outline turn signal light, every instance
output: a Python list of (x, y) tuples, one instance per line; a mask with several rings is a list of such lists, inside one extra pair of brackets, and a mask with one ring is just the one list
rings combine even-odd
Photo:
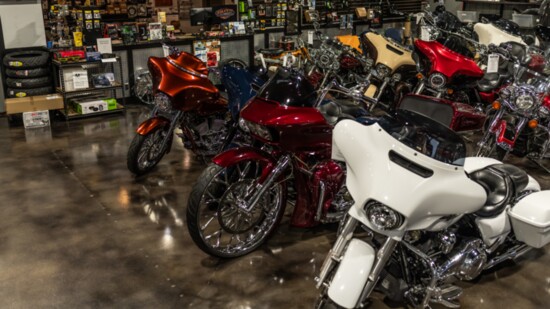
[(538, 126), (538, 120), (534, 119), (533, 119), (529, 121), (528, 124), (529, 128), (534, 129)]
[(499, 110), (501, 107), (501, 103), (498, 101), (494, 101), (492, 104), (492, 108), (495, 110)]
[(448, 87), (446, 91), (448, 95), (452, 95), (454, 91), (453, 89), (449, 88)]
[(423, 79), (423, 74), (421, 73), (417, 73), (416, 77), (419, 79)]

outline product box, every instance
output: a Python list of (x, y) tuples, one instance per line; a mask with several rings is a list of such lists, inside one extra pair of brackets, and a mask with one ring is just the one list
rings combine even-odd
[[(75, 67), (77, 68), (68, 68), (64, 69), (63, 74), (63, 78), (65, 91), (71, 91), (79, 89), (83, 89), (83, 87), (77, 87), (77, 89), (75, 89), (75, 83), (74, 79), (75, 75), (79, 75), (83, 77), (86, 76), (87, 78), (87, 70), (84, 69), (80, 67)], [(84, 88), (89, 88), (89, 85), (82, 85), (87, 87)], [(86, 81), (84, 81), (84, 84), (86, 84)]]
[(108, 106), (106, 102), (102, 100), (95, 100), (93, 101), (81, 102), (76, 104), (76, 112), (80, 114), (88, 114), (105, 111), (108, 110)]
[(48, 110), (41, 110), (43, 111), (25, 112), (23, 114), (23, 119), (24, 127), (26, 128), (30, 128), (45, 127), (50, 125), (49, 112)]
[(16, 98), (9, 98), (5, 99), (6, 114), (16, 114), (26, 112), (31, 112), (43, 110), (51, 110), (62, 109), (64, 108), (62, 95), (57, 94), (51, 94), (47, 95), (35, 96), (30, 97)]

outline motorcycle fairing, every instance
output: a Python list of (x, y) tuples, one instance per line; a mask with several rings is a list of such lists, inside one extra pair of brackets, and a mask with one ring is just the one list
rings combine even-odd
[(252, 83), (261, 86), (265, 83), (263, 80), (246, 69), (239, 68), (228, 65), (224, 65), (221, 70), (221, 78), (230, 99), (228, 102), (228, 107), (234, 120), (238, 119), (240, 110), (247, 104), (249, 99), (253, 97), (256, 93), (252, 87)]
[(520, 43), (524, 45), (527, 45), (522, 39), (521, 37), (510, 34), (489, 23), (476, 23), (474, 26), (474, 32), (478, 35), (478, 39), (479, 43), (487, 46), (490, 44), (499, 45), (502, 43), (511, 41)]
[(356, 35), (351, 34), (347, 35), (342, 35), (336, 36), (336, 39), (340, 41), (342, 44), (347, 45), (353, 48), (357, 51), (361, 53), (362, 51), (361, 52), (359, 37)]
[(485, 74), (473, 60), (449, 49), (439, 42), (435, 41), (424, 41), (416, 39), (414, 43), (415, 46), (423, 55), (427, 56), (431, 63), (431, 67), (428, 74), (432, 74), (436, 72), (440, 73), (446, 76), (448, 80), (458, 77), (460, 75), (464, 75), (469, 77), (480, 78)]
[[(446, 228), (437, 222), (442, 217), (459, 215), (476, 212), (485, 204), (487, 194), (481, 186), (467, 177), (462, 166), (458, 166), (437, 161), (403, 144), (384, 131), (378, 123), (366, 127), (351, 120), (343, 120), (335, 126), (333, 134), (333, 159), (345, 159), (347, 167), (346, 185), (355, 202), (353, 210), (359, 215), (355, 218), (375, 231), (387, 235), (397, 236), (407, 230), (426, 229), (432, 226), (439, 228)], [(404, 216), (406, 222), (396, 231), (381, 231), (374, 227), (367, 218), (363, 208), (369, 200), (375, 200), (390, 207)], [(422, 177), (391, 161), (389, 157), (390, 150), (395, 152), (405, 159), (432, 171), (434, 175), (426, 178)]]
[(168, 58), (150, 57), (148, 61), (148, 67), (153, 77), (153, 89), (154, 93), (161, 91), (172, 98), (172, 103), (175, 109), (186, 111), (196, 111), (201, 115), (208, 115), (223, 111), (227, 109), (227, 102), (224, 98), (220, 97), (219, 91), (208, 78), (199, 77), (198, 74), (207, 75), (209, 72), (196, 62), (198, 61), (202, 63), (199, 59), (188, 53), (183, 52), (175, 57), (170, 55), (170, 60), (177, 62), (179, 66), (184, 68), (190, 72), (183, 71), (169, 62)]
[(332, 127), (321, 114), (318, 109), (311, 107), (301, 107), (285, 106), (275, 102), (256, 97), (241, 111), (240, 115), (242, 119), (268, 127), (272, 132), (276, 132), (275, 138), (271, 143), (276, 143), (283, 151), (300, 152), (321, 152), (328, 158), (330, 154), (330, 150), (332, 134)]
[(413, 111), (420, 114), (437, 121), (457, 132), (481, 129), (486, 119), (486, 115), (478, 111), (473, 107), (467, 104), (455, 102), (449, 100), (422, 95), (408, 94), (399, 103), (398, 108)]
[(366, 39), (366, 44), (372, 44), (371, 48), (367, 46), (365, 48), (369, 49), (374, 48), (377, 52), (376, 55), (368, 55), (374, 58), (376, 64), (381, 63), (392, 69), (392, 73), (398, 68), (405, 65), (411, 66), (415, 66), (415, 63), (412, 57), (412, 52), (409, 50), (404, 48), (398, 44), (385, 38), (381, 35), (374, 32), (367, 32), (362, 34)]

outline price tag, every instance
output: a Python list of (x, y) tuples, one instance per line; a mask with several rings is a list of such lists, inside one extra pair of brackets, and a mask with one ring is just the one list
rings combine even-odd
[(283, 62), (282, 66), (286, 68), (287, 66), (287, 58), (288, 54), (285, 54), (283, 57)]
[(429, 27), (427, 26), (422, 26), (421, 29), (421, 40), (425, 41), (429, 41), (430, 39), (430, 34)]
[(313, 45), (314, 35), (314, 31), (308, 31), (307, 42), (308, 44)]
[(498, 72), (499, 64), (499, 55), (495, 54), (488, 55), (487, 73), (494, 73)]
[(165, 45), (163, 45), (163, 51), (164, 57), (168, 57), (170, 54), (170, 50), (169, 46)]

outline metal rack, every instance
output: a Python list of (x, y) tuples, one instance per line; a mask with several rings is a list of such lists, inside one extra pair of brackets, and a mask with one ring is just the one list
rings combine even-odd
[[(115, 113), (124, 112), (125, 96), (124, 78), (122, 72), (122, 63), (119, 57), (115, 57), (113, 62), (101, 62), (103, 61), (89, 62), (83, 61), (77, 62), (63, 63), (57, 60), (53, 60), (53, 73), (55, 88), (56, 92), (63, 96), (64, 109), (61, 111), (66, 120), (90, 117)], [(85, 114), (80, 114), (75, 111), (68, 105), (68, 100), (79, 97), (82, 97), (94, 94), (98, 94), (107, 98), (113, 98), (117, 100), (117, 108), (112, 110), (108, 110)], [(67, 85), (64, 72), (79, 69), (86, 70), (88, 77), (88, 87), (84, 89), (67, 89)], [(115, 77), (115, 84), (105, 87), (94, 87), (92, 80), (93, 75), (103, 73), (113, 73)], [(121, 96), (116, 95), (120, 90)]]

